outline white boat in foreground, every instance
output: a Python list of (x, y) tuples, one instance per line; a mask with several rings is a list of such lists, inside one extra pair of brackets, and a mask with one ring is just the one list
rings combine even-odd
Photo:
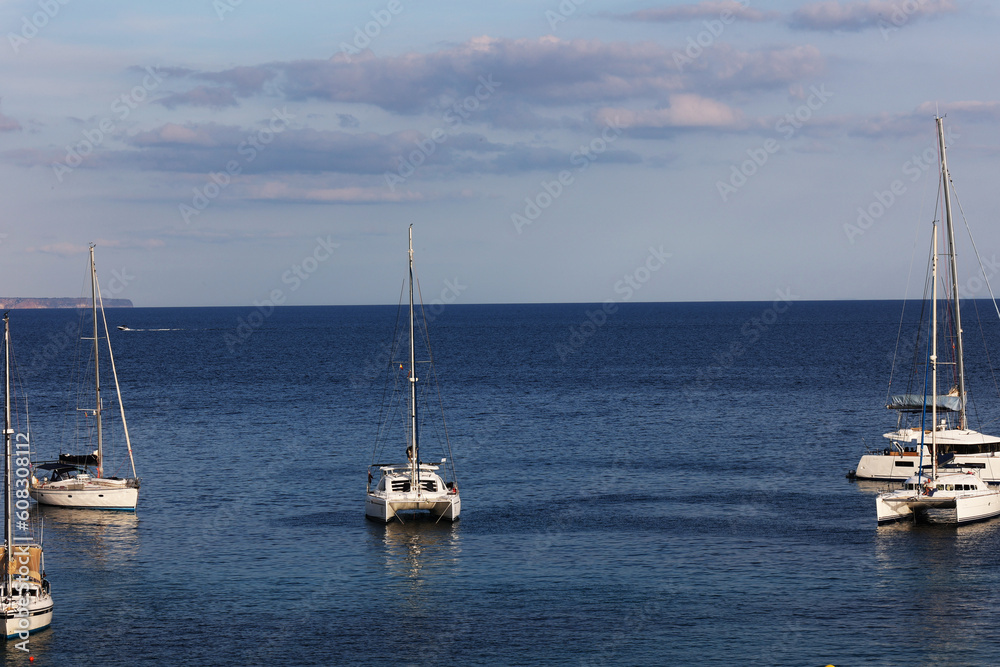
[(951, 510), (942, 514), (941, 522), (962, 524), (986, 519), (1000, 515), (1000, 493), (971, 472), (964, 473), (954, 472), (929, 476), (919, 475), (907, 479), (902, 489), (880, 494), (876, 499), (877, 520), (880, 524), (908, 518), (918, 519), (926, 516), (928, 510)]
[[(929, 338), (929, 356), (930, 382), (924, 396), (895, 397), (893, 401), (908, 405), (917, 404), (924, 423), (929, 416), (929, 428), (920, 427), (916, 460), (918, 473), (907, 479), (902, 489), (879, 494), (876, 499), (876, 513), (879, 524), (911, 517), (917, 519), (927, 516), (929, 510), (948, 510), (939, 518), (940, 522), (961, 524), (986, 519), (1000, 515), (1000, 490), (991, 487), (972, 470), (948, 470), (940, 473), (938, 455), (942, 438), (950, 434), (946, 424), (938, 421), (938, 410), (961, 411), (964, 426), (964, 377), (959, 369), (959, 384), (963, 390), (939, 398), (937, 389), (939, 360), (938, 355), (938, 251), (937, 223), (933, 227), (931, 266), (931, 328)], [(937, 118), (937, 125), (942, 157), (943, 192), (948, 235), (952, 232), (947, 167), (944, 151), (944, 135), (941, 118)], [(955, 301), (952, 305), (959, 339), (961, 330), (957, 301), (957, 279), (954, 272), (955, 249), (952, 237), (948, 244)], [(931, 473), (926, 475), (920, 472), (927, 450), (927, 437), (930, 441), (929, 454)], [(959, 342), (957, 355), (961, 358), (961, 343)]]
[[(954, 229), (951, 212), (950, 183), (946, 160), (942, 118), (937, 118), (937, 123), (941, 162), (941, 171), (950, 289), (949, 301), (952, 334), (948, 337), (948, 346), (954, 349), (953, 365), (954, 385), (946, 395), (938, 395), (935, 401), (934, 435), (937, 443), (936, 463), (964, 470), (972, 470), (987, 483), (1000, 484), (1000, 437), (982, 433), (970, 428), (967, 415), (968, 393), (966, 387), (965, 356), (964, 352)], [(889, 396), (887, 408), (898, 413), (897, 429), (884, 434), (889, 444), (882, 448), (869, 449), (860, 459), (856, 469), (848, 473), (849, 478), (895, 481), (903, 481), (920, 473), (920, 466), (931, 465), (931, 453), (924, 442), (931, 428), (926, 419), (926, 412), (932, 408), (925, 392)]]
[[(436, 516), (452, 521), (458, 520), (461, 509), (461, 502), (457, 487), (447, 483), (437, 474), (438, 465), (420, 464), (419, 466), (399, 465), (378, 466), (381, 476), (375, 490), (369, 489), (366, 505), (366, 516), (377, 521), (387, 522), (399, 517), (400, 513), (418, 511), (427, 511)], [(414, 479), (418, 480), (417, 484), (412, 484)]]
[[(39, 504), (72, 508), (134, 511), (137, 505), (140, 482), (136, 475), (134, 460), (112, 351), (94, 263), (94, 245), (90, 246), (90, 265), (92, 292), (94, 388), (95, 402), (94, 407), (79, 411), (93, 417), (96, 450), (89, 454), (60, 454), (57, 460), (35, 464), (29, 493)], [(132, 477), (109, 476), (105, 454), (100, 372), (99, 320), (103, 323), (104, 336), (107, 341), (108, 356), (114, 381)], [(47, 473), (47, 477), (37, 477)]]
[[(365, 508), (366, 518), (387, 523), (394, 519), (403, 520), (400, 513), (426, 511), (437, 517), (453, 521), (459, 518), (461, 510), (461, 501), (452, 465), (452, 482), (446, 482), (438, 473), (440, 466), (447, 463), (447, 459), (442, 459), (441, 464), (424, 463), (420, 461), (417, 382), (416, 372), (414, 294), (413, 279), (412, 225), (409, 234), (409, 369), (406, 374), (406, 380), (409, 384), (406, 453), (408, 462), (404, 464), (383, 464), (373, 463), (368, 470), (368, 486)], [(379, 478), (373, 490), (373, 470), (379, 470)], [(404, 370), (401, 363), (398, 370)]]
[[(4, 432), (4, 470), (3, 479), (4, 501), (4, 540), (0, 552), (0, 567), (3, 571), (0, 605), (4, 613), (6, 639), (26, 641), (30, 634), (48, 628), (52, 622), (53, 604), (48, 581), (44, 578), (44, 557), (40, 540), (36, 540), (28, 523), (20, 517), (27, 515), (27, 500), (15, 500), (16, 491), (26, 483), (30, 453), (30, 444), (26, 434), (18, 434), (15, 444), (11, 418), (11, 396), (9, 316), (4, 314), (5, 403)], [(17, 507), (18, 520), (15, 524), (15, 509), (17, 501), (24, 503), (24, 509)], [(27, 644), (18, 644), (18, 648), (28, 651)]]

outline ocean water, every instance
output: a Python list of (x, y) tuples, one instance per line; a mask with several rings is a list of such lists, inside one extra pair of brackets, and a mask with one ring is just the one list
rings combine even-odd
[[(364, 490), (383, 390), (381, 376), (397, 313), (394, 307), (288, 307), (255, 316), (250, 308), (108, 310), (112, 339), (142, 487), (136, 514), (43, 509), (47, 571), (56, 604), (53, 626), (29, 640), (34, 665), (633, 665), (698, 664), (804, 665), (991, 664), (1000, 641), (1000, 520), (961, 527), (905, 524), (876, 528), (874, 495), (882, 485), (849, 482), (844, 475), (894, 422), (883, 407), (900, 318), (899, 302), (779, 302), (775, 303), (621, 304), (610, 314), (595, 305), (449, 305), (429, 326), (463, 501), (462, 519), (454, 525), (415, 520), (382, 526), (364, 520)], [(11, 311), (11, 326), (20, 379), (28, 393), (34, 449), (41, 458), (54, 457), (67, 438), (65, 414), (75, 406), (75, 311)], [(1000, 414), (988, 366), (970, 363), (970, 380), (984, 428)], [(8, 641), (5, 664), (30, 664)]]

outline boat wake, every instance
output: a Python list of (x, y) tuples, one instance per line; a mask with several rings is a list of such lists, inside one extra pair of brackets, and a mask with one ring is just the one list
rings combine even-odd
[(120, 331), (135, 332), (149, 332), (172, 331), (182, 331), (185, 329), (177, 328), (132, 328), (123, 326), (119, 326), (116, 328)]

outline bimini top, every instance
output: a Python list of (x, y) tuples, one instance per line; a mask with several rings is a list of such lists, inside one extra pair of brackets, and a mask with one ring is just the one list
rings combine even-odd
[[(930, 396), (925, 396), (921, 394), (905, 394), (890, 397), (889, 405), (885, 406), (889, 409), (918, 412), (925, 409), (932, 410), (934, 402)], [(959, 412), (962, 408), (962, 400), (957, 396), (946, 395), (937, 397), (937, 411), (954, 412)]]

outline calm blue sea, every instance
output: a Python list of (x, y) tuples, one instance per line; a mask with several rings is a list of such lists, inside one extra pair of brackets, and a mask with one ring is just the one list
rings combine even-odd
[[(463, 518), (453, 526), (419, 521), (381, 526), (365, 521), (362, 502), (383, 389), (382, 371), (396, 316), (396, 307), (287, 307), (255, 315), (252, 307), (108, 310), (112, 337), (142, 488), (136, 514), (44, 510), (46, 565), (56, 604), (53, 627), (29, 640), (36, 666), (229, 665), (870, 665), (995, 663), (1000, 633), (1000, 520), (964, 527), (900, 525), (876, 528), (873, 497), (880, 485), (846, 481), (863, 448), (895, 424), (883, 406), (900, 317), (899, 302), (779, 302), (773, 303), (621, 304), (610, 314), (597, 305), (449, 305), (429, 326), (463, 498)], [(74, 311), (14, 311), (10, 321), (20, 376), (28, 394), (35, 454), (54, 457), (65, 437), (65, 414), (76, 405), (71, 369), (78, 363)], [(1000, 405), (984, 365), (970, 380), (983, 422), (1000, 417)], [(6, 664), (28, 665), (27, 657), (7, 643)]]

